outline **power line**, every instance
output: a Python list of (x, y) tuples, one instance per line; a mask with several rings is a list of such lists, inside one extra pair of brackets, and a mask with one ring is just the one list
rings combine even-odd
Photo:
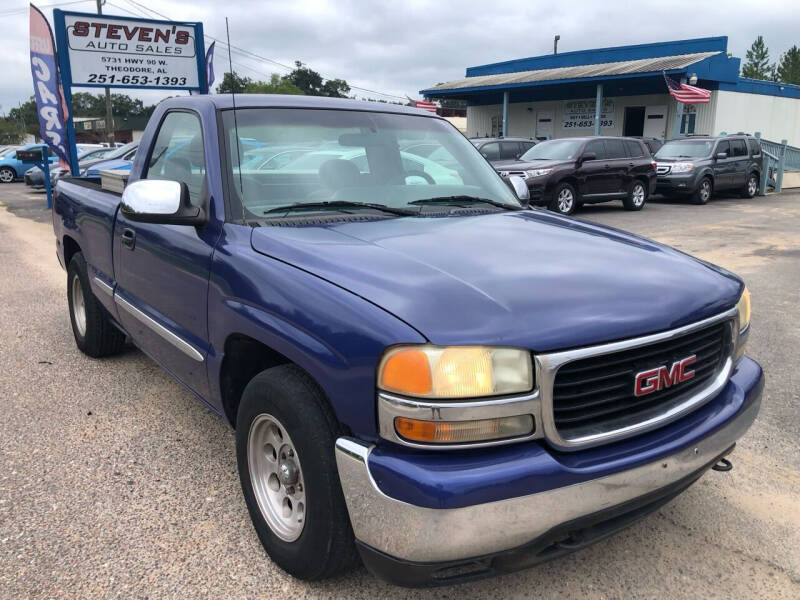
[[(46, 8), (52, 8), (70, 5), (87, 2), (92, 2), (96, 0), (73, 0), (66, 2), (60, 2), (42, 5), (38, 5), (37, 8), (41, 9)], [(8, 11), (0, 12), (0, 16), (7, 16), (19, 14), (23, 14), (29, 11), (29, 5), (23, 8), (12, 9)]]
[[(242, 54), (251, 56), (259, 60), (265, 61), (293, 72), (294, 68), (269, 58), (257, 54), (253, 52), (231, 44), (227, 44), (223, 41), (205, 33), (205, 37), (225, 46), (229, 46), (229, 50), (233, 51), (237, 51)], [(384, 93), (379, 91), (353, 85), (349, 85), (351, 89), (357, 90), (378, 95), (407, 100), (406, 97), (393, 94)], [(142, 4), (136, 0), (124, 0), (133, 6), (137, 7), (141, 10), (145, 10), (167, 20), (171, 20), (169, 17), (161, 13)]]

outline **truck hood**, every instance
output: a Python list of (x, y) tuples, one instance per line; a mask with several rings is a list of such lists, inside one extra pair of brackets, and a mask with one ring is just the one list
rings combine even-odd
[(253, 250), (319, 276), (373, 303), (400, 318), (435, 344), (480, 344), (524, 347), (540, 352), (611, 341), (673, 328), (716, 314), (735, 305), (742, 290), (742, 282), (732, 274), (670, 248), (627, 233), (537, 210), (527, 210), (474, 216), (414, 217), (310, 226), (253, 228), (251, 241)]

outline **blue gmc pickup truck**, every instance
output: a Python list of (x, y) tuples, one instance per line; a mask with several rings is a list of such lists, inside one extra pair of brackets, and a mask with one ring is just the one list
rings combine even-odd
[[(98, 179), (66, 178), (58, 182), (53, 214), (58, 256), (67, 273), (68, 302), (75, 342), (91, 358), (118, 353), (128, 338), (235, 429), (239, 476), (255, 530), (272, 561), (294, 576), (311, 580), (333, 576), (363, 561), (370, 571), (391, 582), (411, 586), (449, 583), (519, 569), (585, 546), (662, 506), (723, 460), (757, 416), (764, 379), (760, 365), (744, 355), (750, 320), (750, 296), (743, 282), (730, 272), (639, 236), (526, 207), (525, 189), (506, 184), (467, 139), (438, 116), (401, 106), (322, 98), (244, 95), (211, 95), (162, 101), (147, 127), (123, 194), (105, 191)], [(407, 150), (424, 143), (438, 148), (423, 158)]]

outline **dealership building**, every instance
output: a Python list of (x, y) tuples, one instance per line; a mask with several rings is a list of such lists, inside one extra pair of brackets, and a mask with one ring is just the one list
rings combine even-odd
[[(760, 132), (763, 138), (778, 141), (786, 139), (790, 145), (800, 146), (800, 86), (739, 77), (741, 59), (727, 54), (727, 37), (704, 38), (586, 50), (519, 59), (466, 68), (466, 77), (421, 90), (421, 94), (430, 99), (461, 99), (467, 102), (467, 136), (516, 136), (546, 139), (592, 135), (629, 135), (667, 139), (687, 134), (718, 134), (722, 132)], [(668, 94), (664, 74), (679, 82), (689, 83), (711, 91), (709, 104), (680, 105)]]

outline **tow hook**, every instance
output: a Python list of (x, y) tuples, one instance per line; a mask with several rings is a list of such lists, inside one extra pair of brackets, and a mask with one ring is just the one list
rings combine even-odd
[(727, 472), (732, 470), (733, 468), (732, 462), (725, 458), (721, 458), (713, 465), (712, 469), (719, 472)]

